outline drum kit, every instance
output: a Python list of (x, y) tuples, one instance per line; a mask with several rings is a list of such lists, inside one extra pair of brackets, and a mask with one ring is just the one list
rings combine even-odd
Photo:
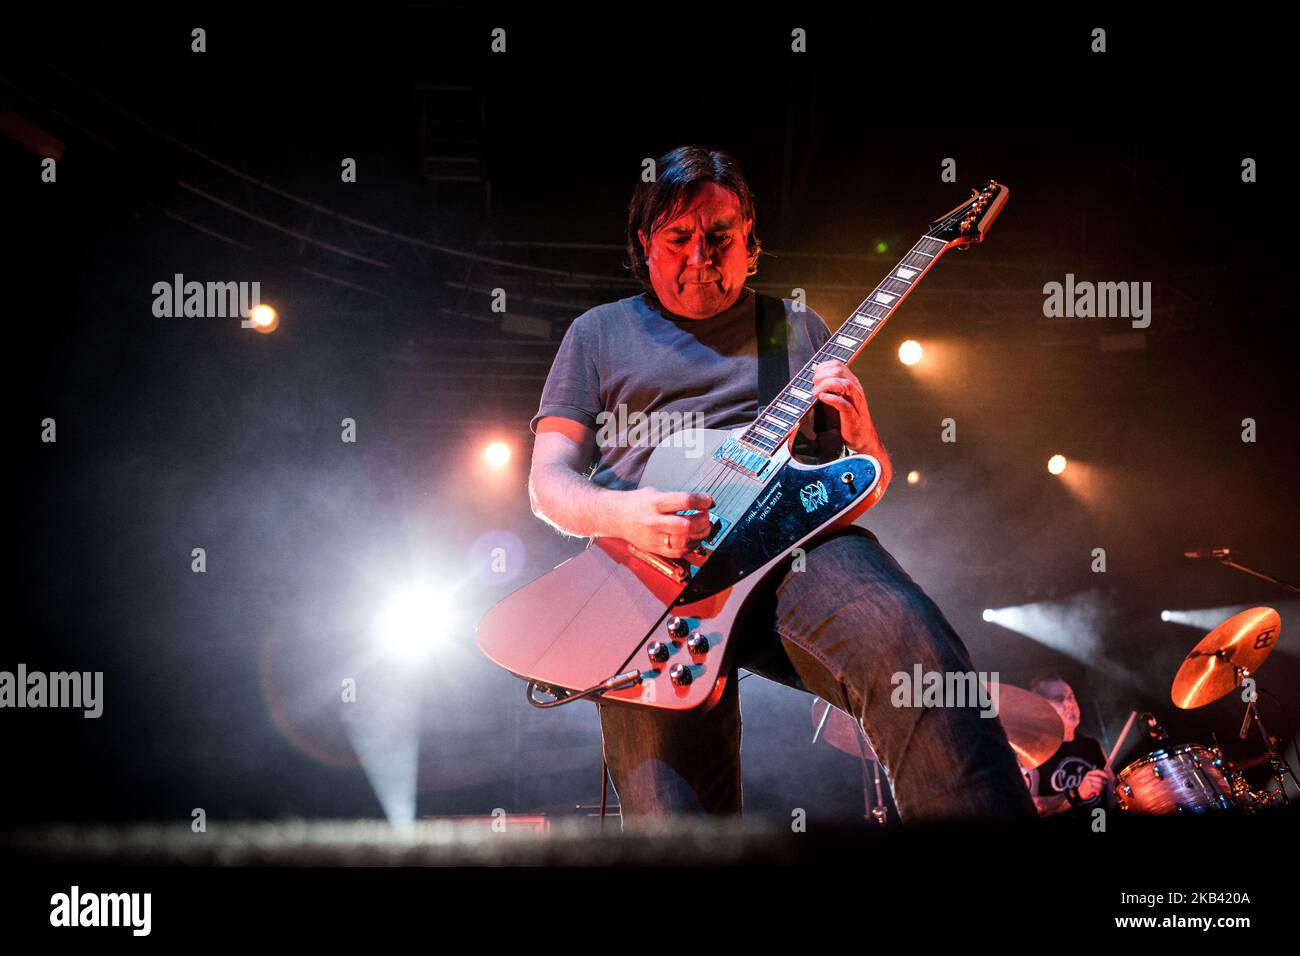
[[(1242, 760), (1225, 760), (1220, 747), (1197, 744), (1164, 745), (1127, 765), (1116, 777), (1117, 805), (1127, 811), (1142, 814), (1202, 813), (1213, 810), (1258, 810), (1277, 802), (1290, 803), (1286, 790), (1288, 776), (1295, 783), (1296, 775), (1277, 749), (1275, 739), (1266, 731), (1256, 703), (1258, 697), (1254, 675), (1275, 647), (1282, 627), (1279, 613), (1270, 607), (1255, 607), (1232, 616), (1205, 635), (1185, 658), (1173, 681), (1170, 695), (1175, 706), (1187, 710), (1203, 707), (1236, 691), (1246, 707), (1238, 737), (1245, 740), (1253, 723), (1263, 742), (1264, 752)], [(1269, 789), (1253, 789), (1244, 778), (1245, 770), (1267, 764), (1276, 787)], [(1158, 737), (1164, 736), (1153, 718), (1148, 718)]]
[[(1221, 810), (1256, 811), (1280, 802), (1289, 803), (1286, 778), (1297, 779), (1265, 728), (1256, 703), (1255, 675), (1276, 645), (1281, 625), (1277, 610), (1259, 606), (1232, 616), (1204, 636), (1184, 659), (1170, 688), (1172, 701), (1180, 710), (1200, 708), (1238, 691), (1246, 708), (1239, 736), (1245, 740), (1253, 723), (1263, 741), (1263, 753), (1241, 760), (1225, 760), (1219, 745), (1167, 744), (1168, 735), (1152, 713), (1142, 714), (1149, 735), (1160, 746), (1125, 766), (1116, 776), (1116, 804), (1126, 812), (1145, 815), (1170, 815)], [(1027, 772), (1045, 762), (1058, 750), (1065, 736), (1061, 719), (1046, 699), (1030, 691), (1003, 683), (999, 688), (999, 716), (1022, 769)], [(867, 820), (884, 824), (887, 816), (879, 763), (856, 722), (843, 712), (816, 698), (812, 706), (813, 738), (862, 759)], [(1268, 765), (1275, 788), (1253, 789), (1243, 777), (1246, 770)], [(1138, 715), (1132, 714), (1111, 751), (1106, 766), (1108, 770)]]
[[(1254, 811), (1279, 801), (1289, 803), (1286, 787), (1287, 777), (1296, 778), (1265, 728), (1256, 705), (1257, 694), (1253, 676), (1275, 647), (1280, 631), (1280, 615), (1273, 608), (1257, 607), (1232, 616), (1203, 637), (1185, 658), (1176, 675), (1171, 689), (1172, 702), (1181, 709), (1199, 709), (1238, 690), (1246, 707), (1239, 736), (1245, 740), (1253, 723), (1264, 742), (1264, 753), (1241, 760), (1226, 760), (1220, 747), (1193, 743), (1172, 745), (1153, 713), (1142, 714), (1149, 737), (1158, 742), (1157, 748), (1128, 764), (1116, 774), (1115, 801), (1123, 811), (1145, 815), (1171, 815), (1224, 809)], [(1030, 770), (1049, 759), (1062, 740), (1060, 721), (1052, 707), (1037, 694), (1004, 685), (1000, 690), (1002, 722), (1023, 769)], [(1252, 789), (1243, 772), (1260, 765), (1269, 765), (1276, 788)], [(1105, 769), (1109, 770), (1137, 714), (1130, 717), (1110, 753)]]

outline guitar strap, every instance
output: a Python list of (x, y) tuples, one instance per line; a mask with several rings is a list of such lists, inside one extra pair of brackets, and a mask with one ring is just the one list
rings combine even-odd
[(758, 404), (760, 412), (773, 401), (790, 380), (790, 366), (788, 350), (788, 329), (784, 304), (781, 300), (755, 292), (756, 334), (758, 365)]
[[(758, 398), (759, 414), (777, 396), (791, 379), (788, 334), (785, 306), (781, 300), (755, 292), (758, 364)], [(819, 434), (839, 427), (838, 414), (820, 401), (813, 406), (814, 432)], [(797, 432), (791, 453), (816, 456), (816, 450)], [(857, 533), (878, 542), (878, 538), (866, 527), (855, 522), (839, 529), (843, 533)]]
[[(782, 300), (755, 292), (755, 303), (758, 352), (758, 386), (757, 390), (759, 413), (774, 400), (791, 380), (791, 367), (785, 306)], [(838, 425), (838, 416), (832, 421), (829, 407), (818, 401), (813, 408), (813, 431), (822, 434)], [(796, 434), (795, 451), (806, 452), (806, 443), (802, 435)]]

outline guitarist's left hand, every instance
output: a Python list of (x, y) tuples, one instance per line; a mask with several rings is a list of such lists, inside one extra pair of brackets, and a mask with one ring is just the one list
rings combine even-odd
[(840, 434), (846, 445), (855, 452), (873, 455), (882, 463), (882, 490), (892, 473), (890, 461), (872, 421), (862, 383), (843, 361), (833, 359), (820, 362), (814, 367), (812, 392), (814, 399), (822, 401), (838, 411), (840, 419)]

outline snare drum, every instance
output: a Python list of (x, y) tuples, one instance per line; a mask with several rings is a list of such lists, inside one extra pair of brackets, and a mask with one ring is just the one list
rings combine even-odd
[(1211, 810), (1234, 808), (1238, 805), (1218, 751), (1198, 744), (1183, 744), (1160, 749), (1128, 765), (1120, 772), (1117, 779), (1116, 796), (1121, 809), (1140, 814), (1165, 815), (1180, 813), (1202, 813)]

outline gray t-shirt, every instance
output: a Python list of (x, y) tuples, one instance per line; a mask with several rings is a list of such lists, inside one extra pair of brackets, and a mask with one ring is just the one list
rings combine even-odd
[[(556, 416), (574, 420), (596, 431), (598, 460), (591, 481), (612, 489), (635, 489), (652, 449), (680, 427), (733, 428), (748, 425), (758, 416), (758, 373), (755, 293), (747, 287), (733, 307), (708, 319), (696, 320), (671, 314), (650, 292), (594, 307), (577, 318), (567, 330), (544, 387), (538, 412), (529, 425), (534, 433), (542, 417)], [(819, 401), (801, 423), (793, 449), (801, 458), (820, 461), (838, 458), (844, 452), (837, 411)], [(812, 309), (794, 310), (792, 301), (783, 299), (791, 379), (831, 335), (824, 321)]]

